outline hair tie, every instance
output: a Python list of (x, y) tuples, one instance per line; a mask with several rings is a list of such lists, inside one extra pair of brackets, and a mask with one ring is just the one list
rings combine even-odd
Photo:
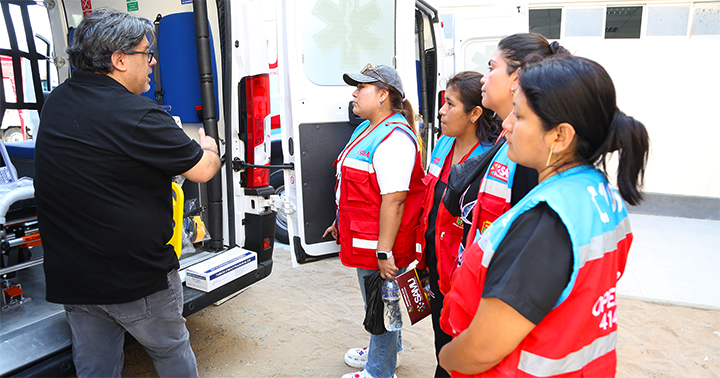
[(403, 98), (401, 102), (403, 102), (403, 104), (406, 100), (406, 98)]
[(557, 53), (561, 46), (560, 46), (559, 42), (555, 41), (553, 41), (550, 45), (550, 49), (552, 54), (557, 54)]

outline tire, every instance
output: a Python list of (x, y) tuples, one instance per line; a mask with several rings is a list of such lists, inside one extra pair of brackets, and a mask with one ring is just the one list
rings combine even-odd
[[(287, 225), (287, 215), (279, 211), (276, 217), (276, 225), (275, 240), (284, 244), (289, 244), (289, 237)], [(269, 180), (270, 185), (275, 189), (275, 194), (285, 198), (284, 179), (283, 170), (277, 170), (271, 173)]]
[(4, 131), (3, 132), (3, 141), (6, 142), (15, 142), (22, 141), (24, 140), (21, 129), (20, 127), (10, 127)]

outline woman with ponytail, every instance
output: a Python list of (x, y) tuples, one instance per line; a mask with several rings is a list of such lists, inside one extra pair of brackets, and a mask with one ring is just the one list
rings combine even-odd
[[(539, 172), (539, 184), (510, 210), (495, 221), (464, 253), (464, 261), (455, 274), (452, 289), (446, 296), (441, 326), (455, 338), (440, 351), (440, 364), (454, 376), (589, 377), (611, 377), (615, 375), (617, 329), (616, 282), (622, 276), (633, 237), (624, 203), (637, 204), (643, 199), (640, 191), (649, 149), (648, 134), (643, 124), (624, 114), (617, 108), (615, 88), (607, 72), (598, 64), (588, 59), (566, 55), (544, 58), (530, 55), (519, 70), (518, 87), (514, 95), (512, 113), (504, 120), (509, 159)], [(617, 194), (607, 178), (606, 163), (613, 152), (618, 152)]]
[[(481, 82), (483, 75), (473, 71), (464, 71), (453, 76), (448, 82), (445, 94), (445, 103), (440, 110), (442, 133), (433, 150), (429, 168), (424, 180), (426, 185), (424, 210), (419, 237), (422, 253), (418, 254), (418, 268), (427, 267), (431, 292), (430, 304), (434, 333), (436, 357), (442, 347), (451, 340), (451, 336), (442, 331), (439, 324), (444, 295), (450, 288), (450, 279), (458, 258), (458, 248), (463, 235), (462, 220), (449, 214), (441, 200), (446, 187), (449, 173), (451, 167), (481, 154), (492, 147), (501, 130), (501, 121), (492, 112), (482, 106)], [(446, 371), (437, 365), (434, 377), (450, 377)]]
[[(366, 120), (357, 127), (350, 140), (335, 162), (337, 179), (336, 188), (337, 218), (323, 236), (331, 234), (341, 246), (340, 259), (343, 265), (356, 268), (363, 300), (366, 301), (364, 278), (378, 272), (382, 279), (393, 280), (415, 259), (417, 230), (422, 210), (424, 187), (422, 180), (424, 176), (420, 154), (421, 147), (414, 128), (413, 108), (405, 98), (402, 83), (396, 70), (390, 66), (369, 64), (359, 73), (346, 73), (343, 77), (346, 84), (358, 87), (353, 93), (353, 112)], [(343, 360), (349, 365), (364, 370), (344, 375), (343, 378), (391, 378), (400, 362), (401, 339), (399, 330), (371, 336), (369, 347), (349, 349)]]

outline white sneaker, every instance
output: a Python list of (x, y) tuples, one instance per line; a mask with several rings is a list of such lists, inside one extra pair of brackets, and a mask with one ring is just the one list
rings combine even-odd
[[(352, 348), (345, 354), (344, 359), (345, 363), (349, 366), (356, 368), (360, 368), (364, 369), (368, 359), (368, 346), (363, 348)], [(403, 352), (402, 350), (398, 352), (396, 362), (396, 368), (400, 367), (402, 360), (402, 356)]]
[[(349, 373), (342, 376), (341, 378), (374, 378), (365, 370), (364, 370), (354, 373)], [(397, 375), (393, 374), (392, 378), (397, 378)]]
[(363, 348), (353, 348), (347, 351), (344, 357), (345, 363), (350, 366), (356, 368), (364, 369), (366, 364), (368, 360), (368, 346)]

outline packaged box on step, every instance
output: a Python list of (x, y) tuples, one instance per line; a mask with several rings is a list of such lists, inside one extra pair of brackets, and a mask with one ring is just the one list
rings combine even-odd
[(257, 253), (236, 247), (224, 253), (200, 263), (187, 268), (186, 273), (186, 286), (198, 290), (209, 292), (233, 280), (257, 269)]

